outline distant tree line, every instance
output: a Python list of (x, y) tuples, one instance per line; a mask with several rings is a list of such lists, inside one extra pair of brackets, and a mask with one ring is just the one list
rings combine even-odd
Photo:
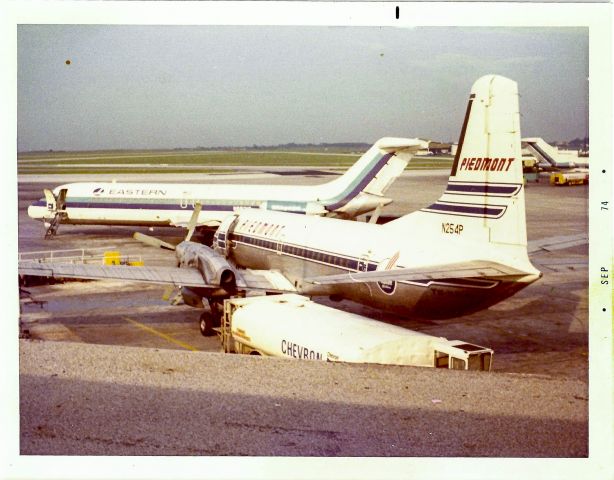
[(576, 150), (581, 150), (588, 149), (589, 145), (589, 136), (582, 138), (576, 138), (570, 141), (564, 142), (566, 141), (560, 142), (553, 142), (553, 144), (559, 147)]
[[(137, 149), (114, 149), (92, 150), (93, 151), (108, 152), (131, 151), (141, 151), (154, 150), (159, 151), (166, 150), (191, 152), (196, 151), (222, 151), (239, 150), (262, 151), (308, 151), (337, 153), (346, 152), (360, 153), (366, 151), (373, 144), (360, 142), (314, 143), (299, 143), (291, 142), (286, 144), (270, 145), (234, 146), (214, 147), (196, 146), (198, 147), (181, 147), (165, 149), (160, 148), (154, 149), (141, 148)], [(555, 142), (549, 141), (549, 143), (561, 148), (580, 150), (588, 150), (589, 144), (589, 136), (582, 138), (576, 138), (570, 141)], [(61, 150), (47, 149), (49, 150), (25, 151), (21, 151), (18, 153), (61, 153), (70, 152), (71, 150)]]

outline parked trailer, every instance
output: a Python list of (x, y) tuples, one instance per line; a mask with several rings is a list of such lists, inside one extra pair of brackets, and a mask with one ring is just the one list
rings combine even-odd
[(228, 353), (250, 354), (321, 361), (421, 366), (465, 370), (491, 370), (494, 350), (457, 340), (450, 341), (442, 337), (436, 337), (385, 323), (318, 304), (305, 297), (294, 294), (240, 298), (225, 300), (221, 334), (223, 350)]

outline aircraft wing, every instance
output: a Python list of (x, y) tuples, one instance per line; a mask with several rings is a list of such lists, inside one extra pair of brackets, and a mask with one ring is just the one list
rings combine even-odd
[(316, 284), (341, 284), (359, 282), (398, 281), (430, 280), (460, 278), (478, 278), (483, 277), (487, 278), (507, 276), (524, 276), (528, 273), (499, 263), (486, 261), (474, 261), (443, 265), (439, 265), (435, 267), (407, 268), (400, 268), (389, 270), (378, 270), (366, 272), (352, 272), (343, 274), (316, 276), (304, 279), (308, 282)]
[(206, 283), (198, 269), (188, 268), (156, 267), (117, 265), (75, 264), (68, 263), (38, 262), (19, 262), (18, 271), (20, 275), (44, 276), (46, 277), (103, 280), (113, 279), (148, 283), (167, 284), (189, 287), (215, 287)]
[[(41, 276), (45, 277), (99, 280), (118, 280), (179, 286), (185, 287), (218, 288), (220, 286), (207, 283), (198, 269), (192, 268), (164, 267), (154, 266), (150, 267), (142, 266), (88, 264), (74, 264), (70, 263), (21, 261), (18, 267), (18, 273), (22, 275)], [(237, 287), (244, 290), (256, 291), (277, 292), (281, 293), (296, 292), (296, 288), (280, 272), (273, 270), (248, 270), (237, 270)]]

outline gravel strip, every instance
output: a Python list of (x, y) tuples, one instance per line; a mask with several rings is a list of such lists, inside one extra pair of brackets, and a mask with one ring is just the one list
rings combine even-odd
[(588, 451), (588, 418), (587, 385), (582, 381), (536, 376), (453, 371), (391, 366), (338, 364), (183, 351), (20, 340), (20, 450), (22, 455), (128, 455), (339, 456), (455, 456), (584, 457)]

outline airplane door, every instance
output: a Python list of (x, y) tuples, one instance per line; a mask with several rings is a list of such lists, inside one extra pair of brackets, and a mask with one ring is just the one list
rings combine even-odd
[(281, 255), (283, 252), (283, 231), (281, 232), (276, 245), (276, 251), (277, 255)]
[(190, 204), (193, 208), (194, 206), (194, 200), (191, 192), (187, 191), (183, 191), (180, 200), (180, 207), (183, 209), (187, 209)]
[(231, 243), (229, 239), (229, 235), (237, 220), (238, 216), (237, 214), (232, 214), (225, 218), (220, 225), (214, 235), (213, 244), (216, 251), (226, 257), (228, 257), (231, 247)]
[(366, 272), (368, 268), (369, 253), (361, 256), (359, 260), (358, 259), (357, 270), (360, 272)]
[(66, 208), (66, 203), (67, 189), (61, 189), (58, 195), (57, 200), (57, 210), (60, 211), (64, 211)]
[(44, 189), (44, 194), (46, 199), (47, 209), (52, 212), (55, 211), (57, 206), (55, 196), (54, 196), (52, 191), (48, 189)]

